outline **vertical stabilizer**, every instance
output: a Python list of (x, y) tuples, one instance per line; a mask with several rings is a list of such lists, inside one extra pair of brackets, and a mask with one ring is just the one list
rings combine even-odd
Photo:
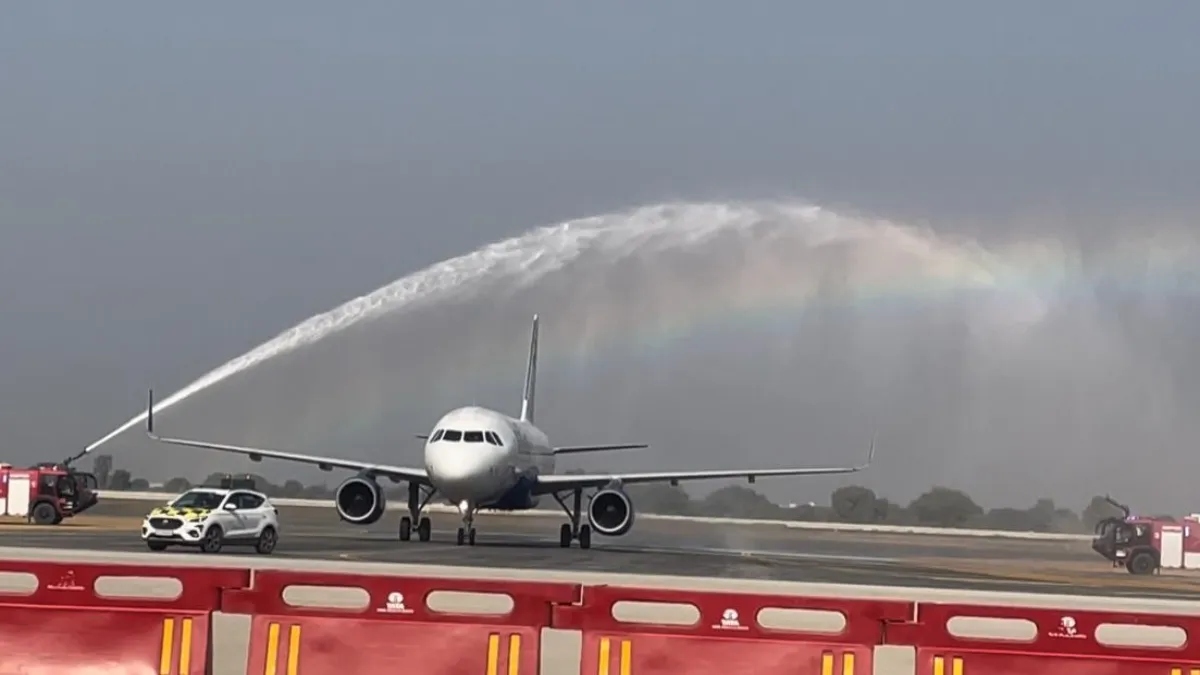
[(533, 318), (530, 346), (520, 419), (532, 423), (534, 422), (535, 406), (536, 375), (538, 354), (538, 315), (535, 314)]

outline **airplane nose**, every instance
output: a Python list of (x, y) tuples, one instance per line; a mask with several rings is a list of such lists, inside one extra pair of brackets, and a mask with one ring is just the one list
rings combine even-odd
[(442, 446), (431, 449), (427, 463), (433, 479), (438, 483), (439, 490), (449, 498), (458, 499), (467, 497), (469, 493), (477, 491), (479, 484), (487, 481), (493, 467), (494, 459), (491, 454), (482, 448), (468, 448), (460, 446)]

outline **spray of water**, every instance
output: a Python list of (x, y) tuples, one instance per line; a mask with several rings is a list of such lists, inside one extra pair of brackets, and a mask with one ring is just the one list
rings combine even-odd
[[(584, 258), (610, 265), (628, 259), (665, 257), (725, 243), (769, 249), (783, 245), (811, 250), (848, 243), (880, 263), (856, 266), (856, 284), (885, 288), (896, 269), (886, 261), (903, 257), (906, 266), (919, 268), (926, 285), (960, 288), (1005, 289), (1009, 297), (992, 327), (1017, 330), (1046, 316), (1046, 279), (1079, 275), (1077, 255), (1054, 242), (1024, 244), (1019, 254), (990, 252), (972, 241), (950, 241), (925, 230), (888, 222), (844, 216), (803, 202), (763, 203), (671, 203), (566, 222), (537, 229), (429, 267), (305, 321), (248, 352), (211, 371), (156, 404), (155, 412), (165, 410), (243, 371), (361, 323), (451, 299), (467, 299), (481, 293), (507, 289), (513, 291), (532, 286), (550, 274)], [(88, 446), (89, 452), (147, 419), (144, 411)], [(1038, 286), (1023, 287), (1021, 281), (1032, 273), (1042, 278)], [(740, 274), (771, 275), (773, 270), (756, 269)]]

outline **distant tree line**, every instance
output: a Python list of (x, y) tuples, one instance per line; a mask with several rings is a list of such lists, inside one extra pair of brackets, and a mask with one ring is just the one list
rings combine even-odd
[[(639, 512), (656, 514), (800, 521), (906, 525), (1067, 533), (1088, 533), (1102, 519), (1123, 514), (1101, 496), (1094, 496), (1081, 512), (1058, 506), (1052, 499), (1044, 498), (1025, 509), (1011, 507), (984, 509), (962, 490), (935, 486), (905, 505), (880, 497), (869, 488), (854, 485), (837, 488), (831, 493), (828, 504), (779, 505), (749, 487), (737, 485), (723, 487), (701, 498), (694, 498), (682, 488), (666, 484), (631, 485), (627, 489)], [(132, 475), (127, 469), (113, 469), (110, 456), (97, 457), (95, 471), (100, 488), (109, 490), (182, 492), (196, 485), (217, 486), (226, 474), (214, 472), (198, 484), (179, 476), (158, 485)], [(272, 497), (289, 498), (331, 499), (335, 488), (325, 484), (306, 485), (294, 479), (276, 484), (258, 475), (252, 475), (258, 490)], [(404, 502), (407, 493), (403, 484), (383, 483), (388, 499)]]

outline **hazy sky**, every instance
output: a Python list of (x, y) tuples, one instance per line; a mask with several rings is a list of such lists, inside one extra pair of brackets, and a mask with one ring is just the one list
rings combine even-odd
[[(64, 457), (136, 413), (150, 384), (166, 394), (305, 318), (430, 264), (545, 224), (671, 200), (800, 197), (844, 213), (863, 212), (998, 246), (1049, 238), (1076, 253), (1100, 250), (1136, 267), (1167, 251), (1193, 262), (1200, 179), (1200, 40), (1200, 7), (1185, 3), (1067, 2), (825, 4), (691, 1), (571, 6), (561, 3), (204, 3), (9, 3), (0, 8), (0, 198), (0, 432), (5, 458), (24, 462)], [(825, 337), (789, 355), (803, 376), (778, 385), (804, 400), (851, 396), (853, 388), (825, 395), (828, 382), (860, 378), (863, 359), (891, 354), (916, 370), (873, 388), (877, 410), (894, 394), (910, 406), (893, 423), (893, 463), (871, 486), (906, 498), (938, 479), (978, 489), (992, 504), (1062, 490), (1065, 500), (1104, 491), (1148, 501), (1165, 499), (1149, 467), (1127, 480), (1121, 467), (1132, 456), (1172, 462), (1192, 452), (1197, 302), (1174, 271), (1170, 281), (1092, 306), (1085, 322), (1076, 301), (1020, 352), (1032, 375), (1061, 360), (1051, 348), (1085, 337), (1108, 345), (1054, 378), (1055, 386), (1134, 387), (1129, 373), (1149, 373), (1128, 399), (1170, 401), (1117, 422), (1126, 403), (1119, 390), (1086, 422), (1025, 410), (1030, 379), (1011, 391), (1000, 380), (1026, 371), (1010, 368), (945, 376), (980, 389), (971, 414), (994, 405), (993, 427), (959, 421), (955, 435), (912, 431), (945, 423), (953, 388), (928, 384), (949, 357), (964, 364), (987, 345), (962, 351), (962, 319), (943, 321), (911, 291), (881, 344)], [(821, 461), (856, 460), (865, 441), (849, 414), (835, 426), (763, 430), (765, 441), (739, 432), (745, 410), (725, 403), (732, 434), (710, 453), (699, 432), (681, 437), (713, 469), (740, 458), (732, 444), (760, 445), (756, 464), (790, 461), (760, 446), (813, 438), (848, 451), (820, 454)], [(983, 428), (1026, 431), (1009, 439), (1034, 455), (1061, 447), (1063, 427), (1103, 422), (1131, 433), (1073, 435), (1057, 473), (1034, 485), (1022, 484), (1022, 452), (1005, 466), (972, 460), (945, 470), (947, 453)], [(330, 409), (315, 417), (312, 395), (290, 412), (276, 411), (277, 436), (238, 417), (206, 416), (202, 432), (219, 440), (294, 443), (297, 416), (320, 420), (334, 443), (346, 422)], [(503, 341), (519, 388), (526, 306), (517, 317), (476, 339)], [(740, 362), (707, 386), (753, 390), (754, 366)], [(596, 375), (561, 397), (582, 404), (615, 396)], [(356, 346), (382, 358), (418, 358), (382, 333)], [(597, 296), (577, 281), (582, 295), (556, 299), (583, 320)], [(832, 481), (778, 487), (824, 500)], [(928, 348), (927, 330), (960, 346), (956, 356)], [(283, 378), (257, 384), (257, 396), (284, 398)], [(667, 445), (669, 429), (619, 420)], [(1087, 480), (1071, 480), (1073, 463), (1104, 466)], [(145, 445), (133, 434), (127, 444), (139, 453), (175, 453)], [(602, 267), (588, 270), (590, 284), (613, 283)], [(884, 248), (869, 249), (877, 266), (894, 264)], [(637, 461), (679, 464), (687, 459), (666, 454)], [(1079, 410), (1093, 408), (1090, 390), (1075, 394)], [(688, 406), (685, 386), (665, 417)], [(1150, 234), (1172, 237), (1167, 243), (1144, 244)], [(621, 375), (622, 387), (650, 385)]]

